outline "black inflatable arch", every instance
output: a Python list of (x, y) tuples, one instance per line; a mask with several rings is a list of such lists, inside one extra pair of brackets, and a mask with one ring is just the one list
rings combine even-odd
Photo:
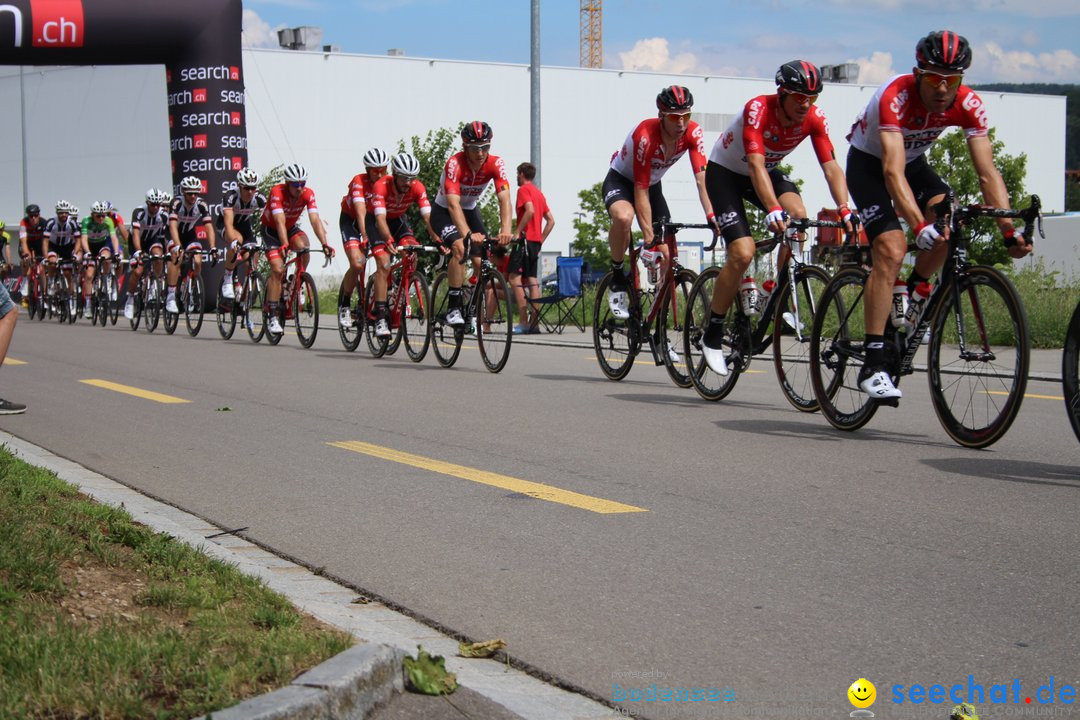
[(234, 181), (236, 171), (247, 164), (247, 143), (241, 46), (242, 0), (0, 0), (0, 65), (34, 65), (165, 64), (173, 183), (190, 174), (204, 180), (204, 195), (213, 204)]

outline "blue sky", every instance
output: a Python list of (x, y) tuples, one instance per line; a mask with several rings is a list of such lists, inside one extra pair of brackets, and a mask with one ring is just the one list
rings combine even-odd
[[(974, 64), (968, 75), (968, 82), (1080, 82), (1080, 3), (1076, 0), (807, 0), (605, 0), (603, 15), (604, 67), (695, 74), (771, 77), (779, 63), (798, 57), (819, 63), (858, 62), (861, 82), (879, 83), (895, 72), (910, 70), (915, 42), (929, 30), (947, 28), (965, 35), (975, 48)], [(408, 56), (518, 63), (529, 63), (530, 0), (244, 0), (245, 45), (276, 48), (276, 29), (309, 24), (323, 28), (323, 43), (337, 45), (344, 52), (383, 54), (390, 48), (402, 48)], [(577, 66), (579, 51), (579, 2), (575, 0), (541, 0), (541, 62), (545, 65)]]

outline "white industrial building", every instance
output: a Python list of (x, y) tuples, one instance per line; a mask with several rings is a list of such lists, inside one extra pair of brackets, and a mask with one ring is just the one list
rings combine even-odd
[[(349, 179), (362, 169), (361, 156), (372, 145), (393, 151), (399, 140), (472, 119), (485, 119), (494, 127), (493, 153), (502, 156), (510, 168), (530, 157), (530, 90), (528, 65), (281, 50), (245, 49), (244, 56), (249, 164), (259, 171), (291, 161), (305, 164), (335, 244), (337, 207)], [(171, 184), (164, 67), (160, 66), (112, 66), (108, 67), (24, 68), (29, 199), (47, 208), (61, 197), (85, 208), (96, 199), (110, 199), (128, 214), (149, 186)], [(546, 66), (541, 71), (542, 123), (541, 184), (558, 222), (546, 250), (566, 252), (573, 235), (572, 224), (579, 191), (603, 179), (610, 158), (636, 123), (655, 114), (654, 96), (665, 84), (688, 85), (695, 97), (695, 119), (704, 126), (708, 148), (751, 96), (775, 91), (772, 79), (690, 76)], [(1065, 97), (982, 92), (994, 128), (1010, 154), (1026, 153), (1028, 160), (1027, 191), (1040, 194), (1047, 212), (1064, 209)], [(0, 157), (5, 182), (0, 197), (0, 215), (10, 223), (20, 217), (23, 203), (19, 67), (0, 68), (0, 88), (9, 111), (0, 116), (0, 131), (6, 139)], [(847, 150), (846, 133), (877, 87), (851, 84), (827, 84), (819, 102), (830, 121), (830, 133), (842, 166)], [(702, 218), (688, 163), (684, 160), (664, 177), (665, 192), (676, 221), (700, 222)], [(808, 209), (833, 205), (808, 142), (788, 158), (803, 186)]]

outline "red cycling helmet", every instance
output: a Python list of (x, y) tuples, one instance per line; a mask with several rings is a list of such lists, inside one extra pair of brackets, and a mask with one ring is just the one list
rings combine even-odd
[(473, 121), (465, 124), (461, 131), (461, 137), (464, 144), (470, 145), (490, 143), (493, 137), (493, 132), (488, 123), (481, 121)]
[(683, 86), (673, 85), (665, 88), (657, 95), (656, 102), (658, 110), (662, 112), (670, 112), (689, 111), (692, 107), (694, 103), (693, 97), (689, 89)]
[(967, 39), (956, 33), (946, 30), (931, 32), (919, 41), (916, 48), (916, 61), (920, 68), (931, 66), (962, 73), (970, 67), (972, 60), (972, 51)]

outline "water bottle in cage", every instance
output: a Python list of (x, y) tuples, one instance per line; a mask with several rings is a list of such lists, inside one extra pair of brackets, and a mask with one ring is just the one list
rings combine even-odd
[(748, 316), (756, 316), (758, 313), (758, 289), (754, 278), (748, 275), (742, 280), (739, 293), (739, 299), (743, 313)]

